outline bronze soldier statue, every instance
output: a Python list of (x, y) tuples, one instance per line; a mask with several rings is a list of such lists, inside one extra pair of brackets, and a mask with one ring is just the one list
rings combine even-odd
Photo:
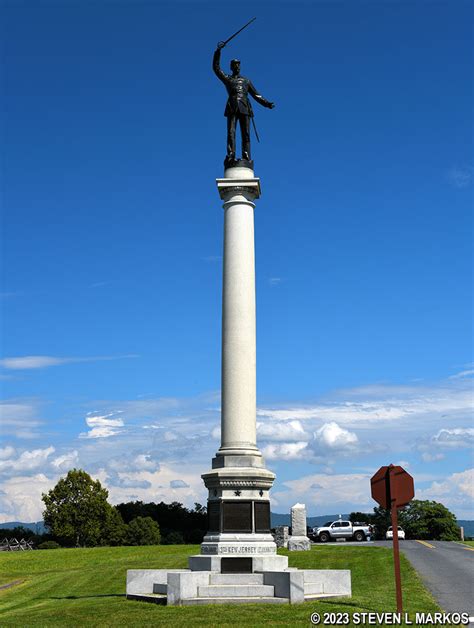
[(219, 42), (213, 56), (213, 69), (218, 78), (224, 83), (228, 93), (228, 98), (224, 114), (227, 119), (227, 155), (224, 163), (226, 167), (234, 165), (237, 161), (235, 155), (235, 141), (236, 123), (239, 122), (242, 144), (242, 159), (251, 162), (250, 139), (250, 121), (254, 114), (248, 98), (248, 92), (259, 103), (263, 106), (272, 109), (276, 105), (260, 95), (250, 80), (240, 75), (240, 61), (234, 58), (230, 64), (232, 75), (225, 74), (220, 67), (221, 50), (228, 42)]

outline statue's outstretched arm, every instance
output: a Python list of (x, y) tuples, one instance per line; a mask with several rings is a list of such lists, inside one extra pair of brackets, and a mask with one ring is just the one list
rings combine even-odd
[(275, 104), (274, 103), (269, 101), (259, 94), (254, 86), (250, 81), (249, 83), (249, 92), (254, 99), (255, 100), (260, 104), (265, 107), (270, 108), (274, 108)]
[(214, 53), (213, 60), (213, 70), (217, 76), (221, 81), (226, 82), (227, 76), (222, 70), (220, 66), (220, 64), (221, 48), (217, 48)]

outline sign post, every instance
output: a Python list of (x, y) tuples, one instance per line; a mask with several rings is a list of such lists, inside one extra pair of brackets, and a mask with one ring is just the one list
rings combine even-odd
[(399, 552), (398, 525), (398, 509), (409, 503), (414, 496), (414, 482), (412, 476), (405, 471), (402, 467), (391, 465), (381, 467), (371, 479), (371, 493), (374, 500), (378, 502), (381, 507), (390, 510), (391, 514), (393, 550), (396, 591), (397, 612), (403, 612)]

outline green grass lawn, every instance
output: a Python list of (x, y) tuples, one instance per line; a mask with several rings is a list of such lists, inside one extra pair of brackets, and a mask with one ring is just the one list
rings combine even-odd
[(474, 541), (468, 540), (470, 541), (463, 541), (463, 544), (473, 547), (474, 547)]
[[(333, 547), (315, 546), (311, 551), (290, 553), (290, 566), (302, 568), (352, 569), (353, 597), (293, 605), (258, 605), (170, 607), (125, 600), (126, 569), (136, 568), (186, 568), (188, 555), (199, 553), (199, 546), (175, 546), (129, 547), (49, 550), (26, 552), (5, 552), (0, 554), (0, 585), (22, 579), (22, 583), (0, 591), (0, 626), (26, 627), (31, 626), (126, 626), (130, 628), (149, 625), (182, 626), (279, 626), (310, 625), (310, 614), (315, 611), (319, 613), (343, 611), (348, 612), (395, 611), (395, 601), (393, 567), (391, 550), (380, 547)], [(402, 580), (404, 591), (404, 611), (411, 613), (440, 611), (437, 605), (405, 558), (401, 555)]]

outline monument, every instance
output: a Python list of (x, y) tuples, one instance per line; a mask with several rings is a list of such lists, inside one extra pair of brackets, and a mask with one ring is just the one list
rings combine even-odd
[(292, 533), (288, 542), (288, 549), (291, 551), (305, 551), (311, 549), (311, 544), (307, 534), (306, 509), (304, 504), (296, 503), (291, 509), (291, 519)]
[[(202, 542), (200, 554), (189, 557), (189, 569), (171, 570), (128, 570), (127, 575), (127, 598), (178, 605), (187, 604), (261, 602), (294, 603), (316, 598), (351, 594), (350, 570), (300, 570), (288, 568), (288, 555), (279, 555), (270, 528), (270, 491), (276, 475), (267, 469), (256, 441), (256, 327), (255, 304), (254, 217), (255, 202), (261, 195), (260, 180), (254, 174), (250, 148), (250, 121), (253, 115), (247, 94), (269, 109), (275, 106), (259, 94), (249, 79), (240, 76), (240, 61), (231, 61), (232, 76), (225, 74), (220, 67), (221, 49), (241, 31), (224, 42), (219, 42), (213, 58), (213, 69), (226, 86), (228, 97), (225, 112), (227, 119), (227, 151), (224, 163), (224, 178), (217, 178), (217, 188), (224, 207), (224, 239), (222, 329), (221, 443), (212, 461), (211, 469), (202, 475), (208, 494), (208, 530)], [(242, 158), (236, 158), (235, 133), (237, 122), (241, 128)]]

